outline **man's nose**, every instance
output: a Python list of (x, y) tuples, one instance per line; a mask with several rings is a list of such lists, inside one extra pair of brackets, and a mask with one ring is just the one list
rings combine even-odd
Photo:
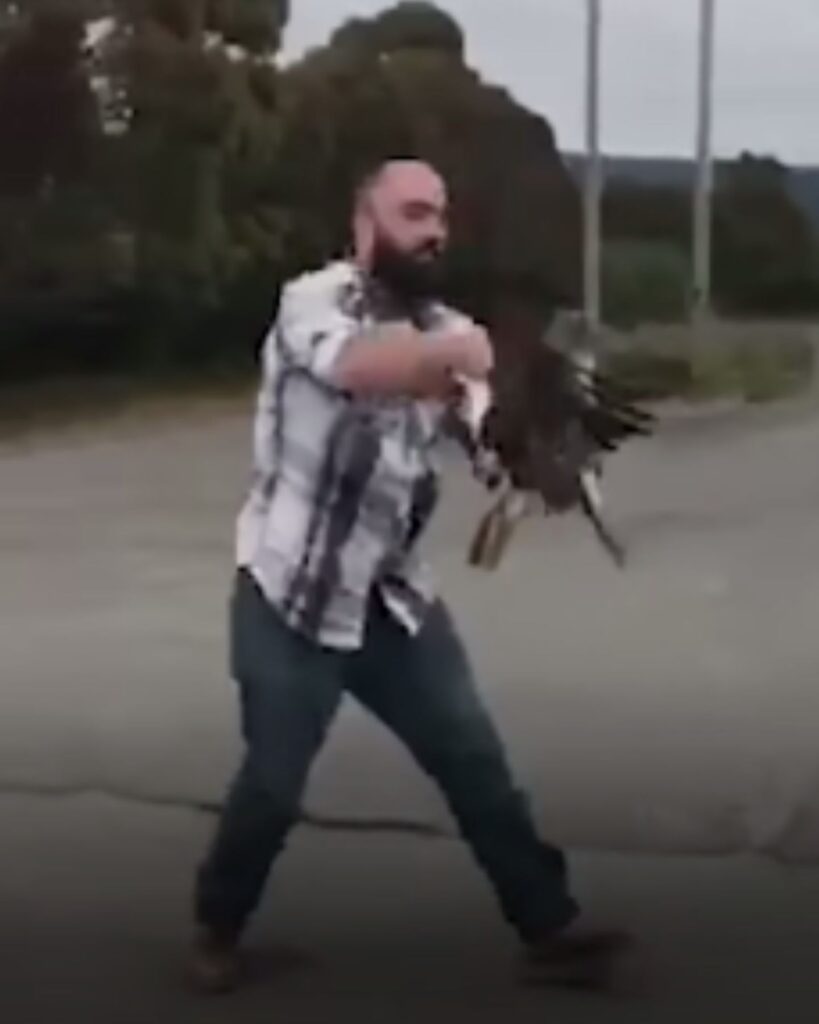
[(445, 243), (447, 236), (446, 227), (442, 224), (435, 224), (430, 226), (427, 239), (429, 243), (440, 247)]

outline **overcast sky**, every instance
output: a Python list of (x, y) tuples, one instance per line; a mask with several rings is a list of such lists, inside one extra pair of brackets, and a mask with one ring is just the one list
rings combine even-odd
[[(714, 140), (718, 155), (732, 156), (744, 148), (776, 155), (790, 163), (819, 163), (819, 0), (717, 0), (718, 34)], [(695, 123), (698, 0), (603, 0), (604, 15), (602, 136), (604, 148), (611, 153), (691, 155), (694, 147)], [(584, 0), (439, 0), (439, 5), (454, 14), (466, 31), (469, 61), (489, 79), (507, 86), (520, 100), (549, 117), (563, 149), (580, 149), (583, 137)], [(392, 5), (381, 0), (295, 0), (284, 52), (290, 56), (325, 41), (332, 28), (350, 16), (370, 14)]]

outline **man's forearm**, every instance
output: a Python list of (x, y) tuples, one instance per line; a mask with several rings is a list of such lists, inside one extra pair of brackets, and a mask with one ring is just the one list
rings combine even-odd
[(408, 325), (394, 325), (376, 328), (351, 340), (346, 346), (334, 370), (334, 381), (342, 389), (358, 394), (383, 395), (409, 395), (415, 397), (438, 397), (445, 394), (452, 386), (455, 359), (446, 339), (427, 336)]

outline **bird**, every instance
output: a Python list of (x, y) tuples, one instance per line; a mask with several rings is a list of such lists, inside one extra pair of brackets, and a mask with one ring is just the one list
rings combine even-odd
[(600, 544), (619, 568), (626, 566), (627, 550), (605, 520), (599, 486), (601, 460), (632, 439), (651, 435), (656, 423), (654, 415), (638, 404), (629, 394), (623, 383), (576, 356), (572, 346), (560, 345), (560, 335), (584, 336), (584, 315), (568, 312), (554, 316), (551, 331), (545, 332), (542, 309), (520, 296), (499, 304), (490, 326), (496, 363), (488, 382), (459, 381), (459, 438), (470, 455), (474, 473), (497, 497), (480, 521), (467, 553), (470, 566), (490, 570), (497, 569), (520, 522), (539, 508), (542, 514), (556, 516), (578, 511), (589, 521)]

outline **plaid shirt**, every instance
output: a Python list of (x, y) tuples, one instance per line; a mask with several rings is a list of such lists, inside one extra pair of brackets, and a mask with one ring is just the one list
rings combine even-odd
[[(436, 449), (444, 429), (446, 408), (443, 403), (405, 399), (364, 399), (347, 394), (332, 384), (331, 369), (347, 341), (362, 330), (395, 317), (352, 263), (337, 262), (318, 272), (302, 276), (284, 288), (277, 318), (263, 347), (263, 374), (255, 420), (255, 468), (251, 490), (237, 525), (237, 558), (239, 566), (248, 570), (288, 624), (322, 646), (351, 651), (361, 646), (370, 596), (377, 587), (388, 608), (409, 632), (418, 632), (436, 586), (416, 547), (438, 501), (440, 471)], [(438, 304), (429, 304), (414, 321), (425, 330), (471, 326), (469, 319)]]

